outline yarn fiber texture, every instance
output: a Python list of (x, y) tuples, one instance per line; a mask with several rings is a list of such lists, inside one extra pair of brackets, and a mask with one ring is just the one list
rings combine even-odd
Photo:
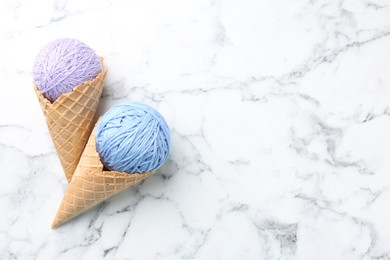
[(111, 170), (130, 173), (143, 173), (155, 170), (161, 166), (168, 159), (170, 152), (170, 132), (167, 124), (161, 114), (151, 107), (145, 104), (136, 102), (127, 102), (115, 106), (105, 113), (97, 125), (96, 136), (96, 146), (101, 160), (106, 167)]
[(34, 63), (33, 70), (33, 76), (34, 82), (38, 88), (46, 98), (53, 102), (60, 96), (65, 93), (71, 92), (78, 85), (95, 78), (102, 70), (102, 65), (99, 58), (96, 54), (95, 51), (79, 40), (66, 38), (60, 38), (49, 43), (39, 51)]

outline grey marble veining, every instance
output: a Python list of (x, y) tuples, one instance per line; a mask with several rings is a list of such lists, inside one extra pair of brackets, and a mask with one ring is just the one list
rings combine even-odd
[[(0, 174), (3, 184), (0, 190), (0, 259), (341, 259), (390, 259), (390, 3), (385, 0), (295, 1), (271, 0), (219, 1), (211, 0), (189, 1), (168, 0), (124, 1), (78, 1), (74, 0), (40, 1), (21, 0), (0, 2), (0, 79), (2, 83), (0, 101)], [(61, 37), (73, 37), (84, 41), (104, 57), (109, 72), (98, 111), (99, 116), (113, 105), (128, 100), (142, 101), (158, 109), (166, 119), (172, 130), (172, 155), (167, 163), (159, 172), (56, 230), (51, 230), (50, 225), (66, 188), (65, 178), (32, 87), (31, 69), (35, 55), (46, 42)]]

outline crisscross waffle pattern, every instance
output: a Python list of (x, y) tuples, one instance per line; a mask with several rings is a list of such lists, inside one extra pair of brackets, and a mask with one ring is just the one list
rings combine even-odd
[(100, 98), (104, 84), (104, 80), (108, 69), (105, 69), (97, 75), (95, 79), (86, 82), (75, 87), (73, 91), (62, 95), (52, 103), (44, 97), (42, 93), (34, 86), (35, 91), (45, 116), (49, 131), (61, 162), (66, 177), (69, 183), (76, 168), (83, 150), (88, 139), (93, 126), (93, 120)]
[(55, 228), (94, 206), (131, 186), (136, 184), (151, 175), (155, 173), (155, 171), (140, 174), (136, 173), (131, 174), (122, 172), (108, 171), (103, 171), (103, 167), (98, 154), (96, 151), (96, 138), (95, 136), (96, 126), (89, 139), (73, 177), (66, 191), (62, 202), (58, 210), (51, 228)]

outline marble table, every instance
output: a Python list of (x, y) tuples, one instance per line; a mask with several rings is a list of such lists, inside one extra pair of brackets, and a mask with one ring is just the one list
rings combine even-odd
[[(228, 1), (216, 0), (184, 1), (175, 0), (47, 1), (0, 1), (0, 79), (1, 83), (0, 108), (0, 175), (3, 182), (0, 191), (0, 259), (327, 259), (390, 259), (390, 3), (386, 0), (304, 1), (260, 0)], [(50, 225), (67, 185), (41, 110), (33, 90), (31, 69), (38, 50), (49, 41), (61, 37), (73, 37), (84, 41), (104, 57), (109, 72), (97, 114), (101, 115), (113, 105), (129, 100), (145, 102), (158, 109), (171, 127), (173, 149), (169, 161), (153, 176), (55, 230)]]

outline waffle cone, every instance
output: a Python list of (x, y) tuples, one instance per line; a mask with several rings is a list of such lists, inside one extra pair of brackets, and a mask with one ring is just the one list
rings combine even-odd
[(91, 131), (93, 127), (93, 120), (100, 98), (104, 84), (104, 81), (107, 71), (106, 67), (102, 72), (97, 75), (95, 79), (83, 83), (75, 87), (72, 92), (63, 94), (56, 100), (53, 103), (46, 99), (35, 85), (34, 88), (47, 122), (48, 128), (68, 182), (71, 180)]
[(135, 173), (131, 174), (123, 172), (109, 171), (103, 171), (103, 165), (96, 150), (96, 139), (95, 134), (96, 130), (94, 129), (90, 137), (71, 181), (66, 191), (63, 199), (52, 224), (52, 228), (55, 228), (59, 226), (101, 202), (102, 202), (131, 186), (136, 184), (149, 176), (155, 173), (155, 171), (139, 174), (141, 173)]

